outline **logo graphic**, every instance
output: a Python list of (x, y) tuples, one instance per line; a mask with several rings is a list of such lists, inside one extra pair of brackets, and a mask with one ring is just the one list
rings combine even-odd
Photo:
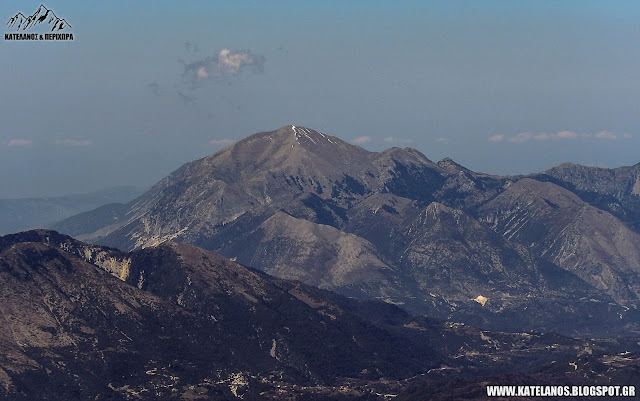
[(27, 31), (39, 25), (48, 29), (51, 33), (4, 33), (4, 40), (29, 40), (33, 41), (38, 40), (42, 41), (61, 40), (74, 40), (73, 33), (67, 33), (68, 28), (72, 28), (70, 24), (64, 19), (59, 17), (50, 9), (41, 4), (33, 14), (26, 16), (22, 12), (18, 12), (15, 16), (9, 18), (6, 25), (10, 28), (14, 28), (17, 32)]
[(56, 14), (50, 9), (41, 4), (38, 8), (35, 13), (27, 17), (20, 12), (8, 20), (7, 26), (11, 27), (15, 26), (17, 31), (23, 31), (42, 23), (45, 23), (51, 26), (51, 32), (59, 31), (71, 26), (67, 21), (56, 16)]

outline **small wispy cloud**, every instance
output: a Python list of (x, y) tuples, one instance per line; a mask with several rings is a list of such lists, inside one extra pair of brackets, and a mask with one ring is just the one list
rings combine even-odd
[(371, 142), (372, 140), (373, 139), (369, 136), (361, 136), (356, 138), (355, 138), (351, 141), (354, 143), (360, 145)]
[(182, 92), (179, 91), (177, 92), (178, 96), (185, 106), (190, 106), (194, 104), (196, 100), (196, 97), (182, 93)]
[(233, 50), (225, 48), (218, 52), (216, 56), (209, 56), (203, 59), (184, 64), (183, 78), (192, 88), (196, 88), (202, 85), (204, 81), (213, 78), (222, 78), (226, 76), (236, 76), (246, 69), (256, 73), (263, 71), (265, 60), (263, 56), (257, 55), (247, 50)]
[(209, 77), (209, 74), (204, 66), (202, 66), (198, 68), (196, 75), (198, 79), (205, 79)]
[(159, 96), (162, 94), (160, 86), (157, 82), (153, 82), (147, 85), (147, 89), (152, 93), (157, 96)]
[(531, 141), (544, 141), (567, 140), (572, 140), (589, 138), (593, 138), (607, 140), (614, 140), (622, 138), (631, 138), (631, 134), (619, 134), (604, 130), (594, 134), (584, 133), (579, 134), (573, 131), (568, 130), (565, 130), (554, 133), (547, 133), (543, 132), (539, 133), (524, 132), (510, 137), (501, 134), (499, 135), (494, 135), (488, 138), (488, 141), (493, 142), (500, 142), (504, 140), (514, 143), (523, 143)]
[(200, 50), (197, 44), (194, 44), (188, 41), (185, 41), (184, 46), (185, 46), (185, 50), (189, 53), (198, 53)]
[(533, 136), (531, 133), (525, 132), (524, 133), (520, 133), (515, 136), (508, 139), (511, 142), (517, 143), (521, 143), (529, 141)]
[(595, 137), (599, 139), (614, 140), (618, 139), (618, 135), (614, 133), (604, 130), (595, 134)]
[(30, 146), (34, 143), (32, 140), (22, 139), (12, 139), (8, 141), (7, 146), (10, 147)]
[(81, 140), (73, 139), (61, 139), (55, 141), (55, 144), (58, 145), (73, 147), (83, 147), (90, 146), (91, 142), (90, 140), (85, 139)]
[(532, 140), (533, 139), (537, 141), (541, 141), (548, 140), (552, 138), (552, 135), (547, 133), (537, 133), (532, 136)]
[(449, 139), (444, 137), (438, 137), (440, 138), (436, 138), (435, 141), (439, 143), (445, 143), (449, 142)]
[(235, 52), (225, 48), (220, 51), (218, 55), (217, 65), (218, 69), (235, 75), (239, 73), (241, 68), (251, 66), (249, 67), (254, 67), (254, 71), (261, 71), (264, 63), (264, 57), (255, 55), (248, 51), (239, 51)]
[(213, 139), (209, 141), (210, 144), (217, 145), (227, 146), (236, 142), (235, 140), (224, 138), (226, 139)]
[(390, 136), (383, 139), (383, 141), (387, 143), (402, 143), (404, 144), (411, 143), (414, 141), (413, 140), (406, 138), (401, 138), (393, 136)]
[(563, 139), (576, 139), (578, 136), (578, 134), (572, 131), (570, 131), (564, 130), (566, 131), (561, 131), (555, 134), (555, 137)]
[(567, 140), (577, 139), (579, 135), (575, 132), (566, 130), (553, 133), (532, 133), (528, 132), (520, 133), (508, 139), (511, 142), (517, 143), (521, 143), (526, 142), (532, 140), (539, 141), (558, 140), (562, 139)]

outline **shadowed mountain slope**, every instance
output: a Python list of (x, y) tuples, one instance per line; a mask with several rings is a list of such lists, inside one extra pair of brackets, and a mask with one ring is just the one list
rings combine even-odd
[[(9, 399), (39, 399), (49, 392), (56, 394), (55, 399), (87, 399), (100, 394), (118, 399), (138, 396), (144, 399), (181, 398), (195, 385), (203, 386), (204, 393), (212, 399), (227, 399), (236, 395), (247, 395), (253, 399), (279, 382), (319, 385), (329, 385), (347, 376), (374, 380), (382, 375), (390, 377), (408, 376), (440, 364), (444, 356), (426, 344), (415, 343), (406, 336), (381, 327), (322, 298), (324, 293), (309, 293), (306, 288), (274, 281), (214, 254), (188, 245), (172, 243), (128, 254), (116, 250), (83, 244), (53, 232), (35, 231), (0, 238), (0, 279), (2, 283), (0, 345), (2, 349), (2, 388)], [(398, 310), (392, 313), (409, 322), (409, 316)]]
[(52, 231), (39, 230), (0, 237), (0, 399), (47, 399), (60, 400), (101, 399), (281, 399), (284, 394), (295, 395), (297, 399), (384, 399), (383, 394), (397, 394), (418, 378), (440, 381), (452, 375), (472, 376), (538, 369), (556, 361), (572, 360), (582, 353), (611, 353), (624, 345), (575, 340), (556, 335), (491, 333), (459, 324), (443, 323), (411, 315), (390, 304), (350, 299), (296, 282), (272, 278), (228, 260), (219, 255), (186, 244), (170, 243), (129, 253), (80, 242)]

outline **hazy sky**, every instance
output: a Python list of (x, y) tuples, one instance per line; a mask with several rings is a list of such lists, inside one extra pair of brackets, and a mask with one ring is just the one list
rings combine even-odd
[(377, 151), (391, 146), (414, 147), (435, 161), (448, 156), (471, 169), (495, 173), (532, 173), (566, 161), (610, 167), (640, 163), (640, 1), (372, 1), (113, 1), (98, 2), (49, 0), (43, 3), (71, 25), (74, 41), (6, 41), (3, 33), (17, 32), (5, 23), (17, 13), (33, 14), (41, 2), (1, 0), (2, 37), (0, 43), (0, 198), (80, 193), (117, 185), (149, 186), (184, 163), (219, 150), (233, 140), (289, 124), (307, 126)]

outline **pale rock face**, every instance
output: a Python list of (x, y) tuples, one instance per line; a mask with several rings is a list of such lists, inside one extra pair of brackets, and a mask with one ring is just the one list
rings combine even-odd
[(640, 196), (640, 173), (636, 179), (636, 181), (632, 190), (632, 194)]
[(488, 300), (488, 298), (484, 296), (480, 295), (473, 300), (484, 306)]

